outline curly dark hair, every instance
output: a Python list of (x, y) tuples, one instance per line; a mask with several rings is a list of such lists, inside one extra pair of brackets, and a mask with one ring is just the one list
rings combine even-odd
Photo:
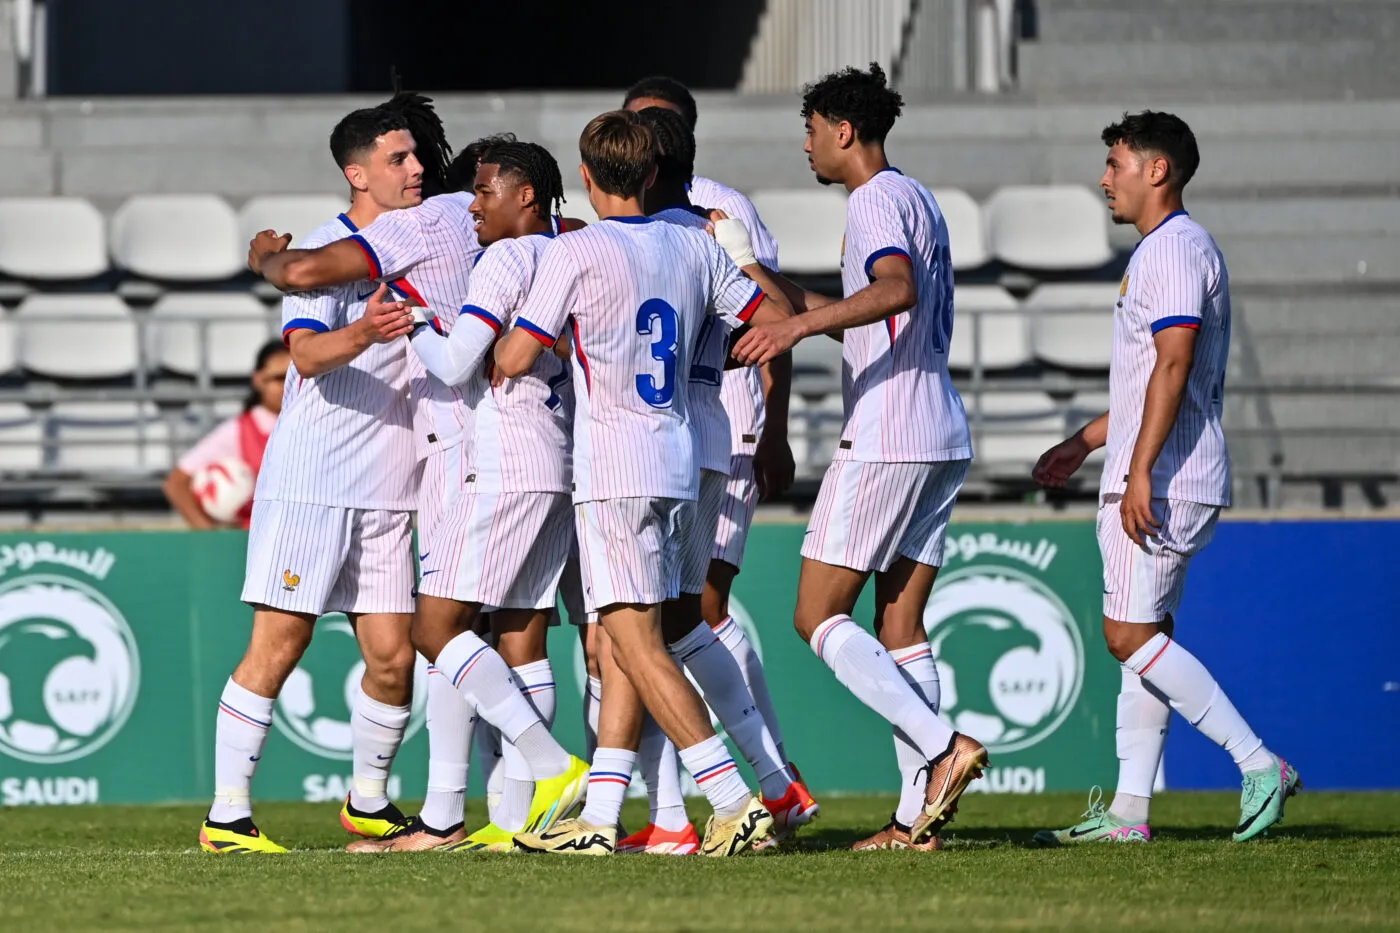
[(689, 128), (693, 131), (697, 123), (698, 116), (696, 102), (691, 92), (683, 83), (666, 76), (651, 76), (641, 80), (628, 89), (624, 97), (623, 105), (625, 109), (632, 101), (642, 98), (652, 98), (666, 101), (679, 108), (683, 117)]
[(656, 141), (658, 176), (658, 181), (672, 181), (689, 182), (694, 172), (696, 145), (694, 134), (681, 115), (669, 109), (660, 107), (649, 107), (638, 112), (638, 116), (651, 128)]
[(1125, 113), (1121, 121), (1111, 124), (1102, 131), (1101, 138), (1106, 146), (1111, 147), (1121, 142), (1137, 154), (1151, 153), (1160, 154), (1166, 158), (1170, 166), (1168, 182), (1178, 191), (1184, 188), (1195, 174), (1200, 162), (1200, 157), (1196, 139), (1190, 127), (1179, 117), (1170, 113), (1146, 110), (1132, 115)]
[(849, 67), (828, 75), (804, 87), (801, 114), (805, 121), (815, 114), (831, 121), (846, 121), (851, 124), (860, 140), (867, 143), (882, 143), (902, 112), (903, 98), (898, 92), (888, 86), (885, 72), (878, 63), (872, 62), (868, 73)]
[(535, 195), (534, 208), (540, 219), (547, 221), (558, 212), (564, 199), (561, 173), (556, 160), (546, 148), (536, 143), (517, 141), (513, 138), (486, 146), (480, 155), (480, 164), (496, 164), (502, 174), (510, 174), (533, 188)]

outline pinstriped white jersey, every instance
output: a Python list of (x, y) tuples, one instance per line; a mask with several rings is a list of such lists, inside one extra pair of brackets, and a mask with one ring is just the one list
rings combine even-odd
[[(765, 410), (762, 378), (758, 367), (745, 367), (724, 372), (721, 399), (730, 423), (731, 437), (731, 452), (736, 455), (752, 455), (765, 424)], [(690, 190), (691, 203), (706, 210), (721, 209), (730, 217), (741, 220), (748, 229), (757, 260), (771, 271), (780, 271), (778, 260), (778, 244), (761, 220), (750, 199), (741, 192), (710, 179), (697, 175), (692, 178)]]
[(971, 458), (972, 450), (964, 407), (947, 371), (947, 351), (953, 327), (953, 278), (947, 226), (934, 197), (923, 185), (889, 167), (849, 194), (842, 264), (843, 292), (846, 298), (872, 283), (872, 265), (885, 256), (898, 256), (912, 264), (917, 292), (916, 306), (882, 321), (844, 331), (843, 397), (845, 421), (834, 459), (876, 462), (930, 462)]
[[(730, 330), (728, 325), (715, 316), (706, 316), (692, 344), (692, 360), (689, 370), (689, 391), (688, 411), (693, 431), (696, 467), (728, 475), (730, 466), (730, 425), (721, 397), (725, 360), (728, 354)], [(704, 210), (692, 207), (671, 207), (651, 215), (657, 220), (703, 231), (710, 222)]]
[[(412, 208), (387, 212), (352, 237), (365, 252), (376, 279), (388, 282), (396, 295), (431, 309), (445, 330), (450, 330), (467, 296), (472, 260), (481, 250), (469, 208), (474, 198), (467, 192), (437, 195)], [(425, 371), (416, 355), (409, 354), (411, 387), (415, 402), (415, 438), (419, 460), (441, 446), (453, 443), (465, 432), (468, 413), (460, 388), (448, 386)]]
[(1231, 325), (1228, 273), (1222, 255), (1210, 234), (1182, 211), (1171, 215), (1139, 242), (1126, 270), (1114, 316), (1114, 338), (1110, 369), (1110, 416), (1101, 493), (1122, 493), (1142, 421), (1147, 385), (1157, 358), (1154, 334), (1174, 326), (1197, 328), (1193, 360), (1180, 410), (1152, 470), (1152, 496), (1185, 500), (1208, 505), (1228, 506), (1231, 499), (1231, 468), (1221, 421)]
[[(288, 370), (282, 412), (269, 438), (254, 497), (355, 509), (412, 510), (415, 506), (416, 473), (406, 340), (374, 345), (345, 365), (315, 378), (303, 378), (292, 365)], [(287, 295), (282, 302), (283, 334), (302, 328), (322, 333), (343, 327), (362, 318), (374, 284), (367, 281)], [(305, 248), (316, 248), (346, 237), (355, 228), (343, 214), (315, 229), (304, 241)]]
[(556, 238), (544, 251), (529, 297), (515, 322), (550, 347), (571, 320), (574, 354), (575, 415), (573, 436), (574, 498), (576, 502), (637, 497), (696, 499), (698, 475), (688, 415), (688, 377), (694, 338), (710, 314), (721, 316), (733, 326), (748, 319), (762, 300), (762, 293), (706, 233), (642, 217), (611, 218)]

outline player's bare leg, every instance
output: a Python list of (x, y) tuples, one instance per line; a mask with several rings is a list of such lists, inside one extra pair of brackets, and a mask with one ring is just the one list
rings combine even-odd
[(602, 627), (597, 624), (577, 625), (580, 643), (583, 651), (588, 680), (583, 701), (584, 724), (587, 754), (590, 760), (597, 745), (597, 738), (601, 705), (602, 688), (601, 673), (598, 657), (598, 643), (602, 635)]

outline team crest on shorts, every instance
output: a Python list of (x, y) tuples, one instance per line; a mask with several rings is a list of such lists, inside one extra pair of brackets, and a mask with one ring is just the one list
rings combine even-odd
[(301, 579), (298, 574), (293, 574), (289, 569), (285, 569), (283, 575), (284, 589), (289, 592), (294, 591), (299, 584)]

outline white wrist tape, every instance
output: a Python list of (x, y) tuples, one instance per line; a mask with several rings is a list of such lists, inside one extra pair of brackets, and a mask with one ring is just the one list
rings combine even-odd
[(723, 247), (735, 264), (741, 267), (756, 264), (757, 261), (748, 231), (741, 221), (731, 218), (727, 218), (714, 222), (714, 236), (717, 243)]

